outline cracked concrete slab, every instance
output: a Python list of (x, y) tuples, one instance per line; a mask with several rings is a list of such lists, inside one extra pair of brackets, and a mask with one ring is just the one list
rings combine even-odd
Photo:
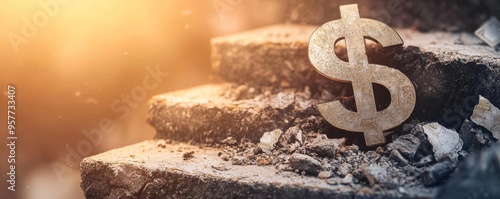
[[(500, 106), (500, 54), (469, 33), (459, 33), (435, 32), (423, 33), (408, 29), (396, 29), (405, 42), (404, 46), (388, 48), (382, 48), (374, 42), (367, 42), (367, 53), (370, 63), (378, 64), (395, 68), (401, 71), (410, 78), (416, 89), (417, 102), (413, 116), (423, 121), (433, 121), (438, 120), (447, 127), (458, 129), (465, 118), (469, 117), (472, 113), (473, 106), (467, 104), (477, 104), (479, 93), (489, 99), (496, 106)], [(336, 96), (352, 96), (352, 88), (350, 84), (332, 81), (320, 75), (310, 63), (307, 54), (308, 41), (311, 34), (318, 26), (294, 25), (275, 25), (232, 35), (212, 39), (212, 62), (215, 72), (224, 79), (228, 81), (256, 87), (271, 86), (279, 89), (308, 87), (313, 95), (326, 91)], [(345, 45), (339, 42), (335, 50), (340, 59), (347, 61)], [(375, 89), (375, 94), (382, 93), (384, 89)]]
[[(403, 192), (396, 190), (389, 190), (381, 191), (360, 185), (352, 186), (340, 184), (330, 185), (327, 181), (314, 177), (302, 176), (292, 172), (279, 171), (273, 166), (262, 166), (250, 165), (244, 166), (232, 165), (218, 157), (219, 150), (213, 148), (201, 147), (183, 144), (169, 144), (162, 140), (150, 140), (83, 159), (81, 166), (82, 181), (81, 186), (87, 198), (215, 198), (361, 198), (428, 198), (434, 195), (433, 189), (418, 187), (406, 187)], [(193, 151), (193, 158), (184, 161), (182, 154), (186, 151)], [(227, 165), (222, 169), (218, 169), (221, 165)]]

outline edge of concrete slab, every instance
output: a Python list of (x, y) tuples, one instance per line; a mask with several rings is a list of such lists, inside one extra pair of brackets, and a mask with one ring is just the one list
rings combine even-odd
[[(214, 148), (202, 148), (185, 144), (167, 144), (162, 140), (151, 140), (113, 150), (84, 159), (81, 164), (81, 171), (82, 179), (81, 186), (87, 198), (224, 198), (364, 198), (433, 198), (434, 190), (422, 188), (406, 188), (404, 192), (397, 190), (375, 190), (359, 185), (355, 187), (344, 185), (328, 185), (325, 180), (314, 177), (303, 176), (291, 172), (279, 171), (273, 166), (257, 166), (253, 165), (243, 166), (232, 165), (218, 157), (218, 150)], [(182, 156), (187, 152), (194, 152), (192, 158), (186, 159)]]

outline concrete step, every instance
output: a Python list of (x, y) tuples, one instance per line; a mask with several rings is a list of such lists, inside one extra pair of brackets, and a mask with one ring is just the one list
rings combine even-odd
[[(86, 158), (81, 163), (82, 187), (86, 197), (90, 199), (97, 198), (101, 199), (112, 198), (239, 198), (387, 198), (429, 198), (434, 195), (432, 189), (417, 187), (405, 186), (405, 188), (388, 190), (361, 185), (349, 184), (337, 184), (333, 185), (326, 180), (310, 176), (304, 176), (293, 172), (281, 171), (274, 166), (238, 165), (232, 165), (219, 157), (220, 149), (212, 148), (204, 148), (183, 144), (167, 144), (163, 139), (153, 141), (146, 141)], [(335, 178), (330, 178), (330, 182), (335, 180)]]
[(362, 0), (340, 0), (336, 1), (324, 0), (288, 0), (288, 6), (287, 21), (292, 23), (305, 24), (315, 24), (319, 25), (331, 20), (340, 19), (339, 6), (348, 4), (357, 3), (358, 5), (361, 17), (375, 19), (396, 28), (415, 28), (425, 31), (433, 30), (456, 31), (466, 30), (467, 31), (473, 31), (479, 27), (490, 15), (495, 15), (500, 18), (500, 2), (493, 0), (469, 1), (441, 0), (442, 1), (425, 0), (416, 1), (408, 0), (390, 0), (384, 1)]
[[(455, 115), (464, 112), (461, 108), (466, 107), (469, 101), (463, 99), (473, 98), (472, 104), (477, 102), (479, 94), (484, 96), (497, 106), (500, 106), (500, 72), (500, 54), (470, 33), (458, 33), (436, 32), (422, 33), (407, 29), (397, 29), (405, 43), (403, 47), (383, 48), (372, 42), (367, 43), (367, 52), (370, 63), (379, 64), (399, 69), (412, 80), (416, 89), (417, 102), (413, 117), (426, 121), (431, 121), (449, 118), (450, 113)], [(337, 96), (347, 96), (353, 93), (350, 84), (336, 82), (319, 75), (309, 61), (307, 53), (309, 36), (318, 26), (288, 25), (275, 25), (237, 34), (212, 39), (212, 60), (214, 71), (225, 80), (254, 87), (271, 86), (275, 88), (309, 88), (313, 96), (326, 90)], [(340, 41), (335, 50), (341, 59), (347, 60), (346, 47)], [(472, 108), (460, 116), (461, 120), (470, 116)], [(461, 122), (457, 124), (445, 124), (449, 127), (459, 128)]]
[(285, 131), (290, 127), (299, 125), (305, 132), (312, 131), (319, 133), (325, 133), (332, 130), (330, 125), (321, 117), (315, 106), (319, 102), (330, 101), (336, 99), (327, 93), (312, 99), (309, 91), (301, 91), (297, 89), (286, 89), (279, 92), (268, 89), (258, 89), (246, 86), (238, 86), (230, 83), (205, 85), (155, 96), (150, 101), (148, 122), (157, 130), (156, 138), (169, 139), (186, 142), (201, 143), (213, 145), (229, 137), (239, 140), (245, 138), (257, 143), (264, 133), (278, 129)]

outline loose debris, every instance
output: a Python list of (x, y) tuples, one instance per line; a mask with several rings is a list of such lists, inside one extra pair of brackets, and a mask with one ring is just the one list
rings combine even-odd
[[(324, 179), (329, 185), (367, 186), (373, 189), (398, 190), (405, 190), (412, 187), (438, 187), (446, 183), (464, 157), (474, 149), (481, 149), (497, 142), (488, 130), (477, 125), (467, 119), (458, 133), (454, 130), (446, 128), (437, 123), (420, 123), (416, 121), (410, 121), (405, 124), (393, 134), (393, 140), (390, 144), (374, 149), (360, 149), (356, 144), (347, 143), (345, 138), (333, 139), (321, 134), (305, 130), (304, 126), (293, 126), (284, 131), (278, 129), (265, 133), (259, 144), (252, 143), (250, 139), (241, 139), (238, 144), (226, 143), (219, 154), (222, 159), (236, 165), (256, 165), (263, 166), (270, 165), (276, 168), (278, 174), (282, 172), (292, 172), (303, 175)], [(467, 141), (461, 141), (468, 135)]]
[(194, 157), (194, 151), (191, 151), (183, 153), (183, 154), (182, 157), (183, 155), (183, 160), (188, 160)]

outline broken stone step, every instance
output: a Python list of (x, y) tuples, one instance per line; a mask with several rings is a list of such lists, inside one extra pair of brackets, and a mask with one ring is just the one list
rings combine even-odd
[(288, 199), (299, 198), (431, 198), (434, 192), (429, 189), (419, 187), (405, 188), (402, 193), (398, 189), (392, 190), (379, 190), (359, 185), (331, 185), (325, 180), (314, 177), (302, 176), (292, 172), (280, 171), (273, 166), (239, 165), (233, 165), (217, 156), (220, 150), (213, 148), (204, 148), (183, 144), (167, 144), (163, 139), (153, 141), (146, 141), (86, 158), (81, 163), (81, 186), (87, 199), (138, 198), (142, 199), (151, 198), (284, 198)]
[(331, 95), (326, 94), (320, 99), (311, 99), (309, 91), (289, 90), (283, 90), (283, 92), (262, 91), (246, 86), (239, 86), (228, 83), (222, 84), (211, 84), (154, 96), (150, 101), (148, 122), (158, 131), (155, 137), (159, 138), (185, 142), (202, 143), (211, 145), (216, 144), (230, 136), (239, 141), (243, 138), (248, 139), (257, 144), (264, 133), (278, 129), (285, 131), (290, 127), (298, 125), (304, 132), (313, 131), (319, 133), (325, 133), (333, 129), (321, 116), (314, 105), (320, 102), (335, 100)]
[[(410, 78), (416, 89), (417, 102), (413, 116), (423, 121), (446, 120), (442, 122), (448, 127), (459, 128), (464, 118), (468, 118), (472, 113), (473, 105), (467, 105), (476, 103), (480, 94), (487, 98), (496, 106), (500, 106), (500, 54), (490, 47), (483, 44), (480, 40), (470, 33), (457, 33), (435, 32), (423, 33), (408, 29), (397, 30), (405, 42), (404, 46), (384, 48), (372, 42), (367, 42), (367, 52), (370, 63), (378, 64), (395, 68), (401, 71)], [(212, 51), (212, 62), (215, 72), (224, 79), (228, 81), (257, 87), (270, 86), (277, 88), (300, 88), (309, 87), (313, 96), (326, 90), (337, 96), (345, 96), (352, 95), (352, 88), (350, 84), (336, 82), (320, 75), (309, 62), (308, 53), (308, 43), (310, 35), (318, 26), (292, 25), (276, 25), (227, 36), (211, 39)], [(340, 59), (347, 61), (346, 47), (343, 42), (339, 42), (335, 50)]]
[(362, 0), (342, 0), (338, 1), (322, 0), (288, 0), (287, 22), (302, 24), (315, 24), (319, 25), (340, 18), (339, 6), (347, 4), (357, 3), (358, 5), (361, 17), (371, 18), (386, 23), (392, 27), (403, 28), (408, 28), (412, 27), (425, 31), (433, 30), (458, 31), (463, 30), (472, 31), (478, 28), (490, 15), (494, 14), (500, 17), (499, 2), (494, 0), (470, 1), (466, 1), (444, 0), (440, 1), (426, 0), (415, 1), (409, 0), (392, 0), (384, 1)]

